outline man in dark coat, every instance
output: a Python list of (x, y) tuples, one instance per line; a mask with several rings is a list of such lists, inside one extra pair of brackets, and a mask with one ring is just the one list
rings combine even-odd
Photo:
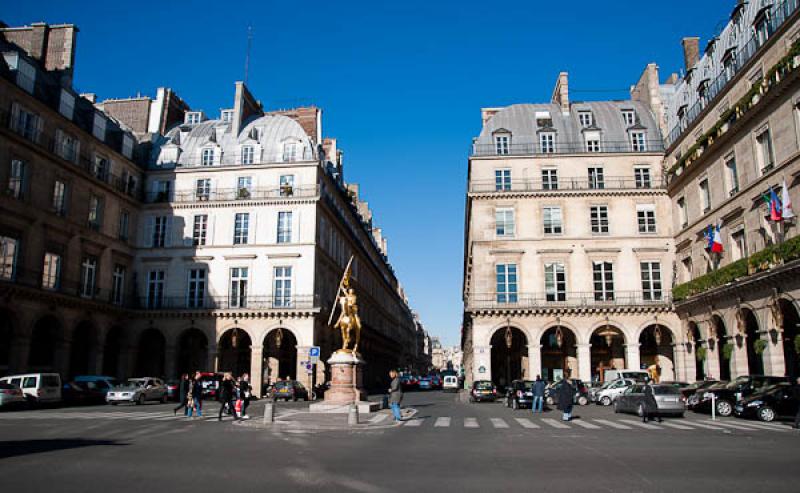
[(562, 411), (562, 421), (570, 421), (573, 407), (573, 402), (575, 390), (568, 378), (565, 378), (561, 383), (558, 389), (558, 409)]
[(651, 381), (649, 378), (645, 384), (644, 390), (643, 411), (642, 419), (645, 424), (650, 419), (656, 418), (659, 423), (663, 420), (662, 419), (658, 411), (658, 407)]
[(400, 404), (401, 404), (403, 397), (403, 392), (402, 387), (398, 373), (392, 369), (389, 373), (391, 380), (389, 391), (389, 402), (393, 415), (395, 421), (402, 421), (402, 416)]
[(185, 414), (188, 415), (188, 400), (189, 388), (191, 384), (189, 378), (189, 374), (183, 373), (179, 385), (178, 395), (180, 404), (174, 408), (174, 414), (177, 415), (177, 411), (183, 408), (185, 409)]
[(232, 376), (230, 373), (226, 373), (220, 385), (220, 407), (218, 416), (218, 420), (222, 421), (222, 415), (226, 405), (232, 413), (234, 420), (238, 420), (239, 419), (235, 411), (235, 406), (233, 401), (235, 389), (235, 384)]
[(533, 385), (532, 392), (533, 396), (532, 405), (532, 413), (542, 413), (543, 409), (543, 403), (545, 390), (546, 386), (544, 381), (541, 378), (541, 376), (537, 375), (536, 380)]

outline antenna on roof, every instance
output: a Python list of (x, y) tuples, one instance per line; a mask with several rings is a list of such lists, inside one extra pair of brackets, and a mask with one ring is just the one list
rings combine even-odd
[(244, 75), (244, 83), (247, 84), (248, 78), (249, 67), (249, 63), (252, 41), (252, 26), (248, 26), (247, 39), (247, 46), (245, 62)]

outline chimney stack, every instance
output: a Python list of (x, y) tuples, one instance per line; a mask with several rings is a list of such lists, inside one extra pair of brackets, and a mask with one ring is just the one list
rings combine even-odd
[(699, 37), (686, 37), (682, 39), (682, 45), (684, 53), (685, 70), (688, 72), (699, 60)]
[(554, 104), (559, 104), (563, 115), (568, 115), (570, 110), (569, 103), (568, 78), (568, 72), (560, 72), (551, 100)]

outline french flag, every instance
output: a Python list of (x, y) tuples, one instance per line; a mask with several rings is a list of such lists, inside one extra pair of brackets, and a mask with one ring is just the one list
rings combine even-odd
[(707, 248), (710, 252), (719, 254), (723, 253), (724, 249), (721, 239), (720, 228), (718, 224), (715, 228), (715, 225), (709, 225), (707, 234), (708, 242)]

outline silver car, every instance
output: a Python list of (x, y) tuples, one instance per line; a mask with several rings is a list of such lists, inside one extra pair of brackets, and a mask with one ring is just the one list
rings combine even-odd
[(600, 388), (592, 391), (592, 400), (600, 405), (609, 406), (615, 401), (617, 397), (621, 395), (631, 386), (635, 384), (634, 380), (630, 379), (619, 379), (608, 381)]
[[(680, 389), (672, 385), (662, 385), (657, 384), (652, 385), (654, 395), (657, 405), (659, 415), (673, 415), (682, 417), (685, 412), (685, 404), (681, 398)], [(614, 400), (614, 412), (619, 413), (627, 412), (637, 414), (642, 417), (645, 409), (644, 394), (645, 385), (637, 384), (627, 388), (625, 391)]]
[(0, 408), (8, 408), (16, 406), (22, 406), (26, 404), (26, 400), (21, 389), (9, 383), (0, 382)]
[(130, 378), (124, 383), (111, 389), (106, 395), (106, 402), (115, 405), (122, 402), (134, 403), (138, 405), (144, 404), (147, 401), (159, 401), (163, 403), (167, 402), (168, 397), (166, 385), (160, 379), (149, 377), (143, 377), (141, 378)]

